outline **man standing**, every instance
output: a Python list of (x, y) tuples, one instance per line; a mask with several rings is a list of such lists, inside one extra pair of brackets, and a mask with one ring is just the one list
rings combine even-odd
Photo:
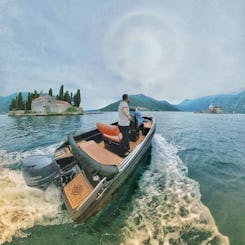
[(122, 100), (119, 105), (118, 110), (119, 115), (119, 119), (118, 123), (120, 131), (121, 132), (123, 136), (122, 143), (124, 149), (124, 153), (125, 153), (130, 149), (129, 144), (129, 128), (131, 117), (129, 113), (129, 105), (128, 107), (129, 99), (128, 94), (123, 94), (122, 99)]

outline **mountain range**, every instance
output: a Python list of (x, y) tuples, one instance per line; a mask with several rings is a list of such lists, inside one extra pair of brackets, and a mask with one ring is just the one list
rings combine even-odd
[[(143, 94), (130, 95), (130, 106), (134, 107), (139, 106), (145, 108), (146, 110), (157, 111), (178, 111), (195, 112), (199, 112), (206, 111), (210, 105), (220, 105), (225, 113), (233, 113), (231, 112), (240, 113), (245, 113), (245, 90), (236, 93), (224, 94), (212, 95), (189, 100), (187, 99), (180, 103), (181, 104), (175, 105), (171, 104), (164, 100), (157, 100), (151, 97), (147, 96)], [(0, 97), (0, 113), (7, 113), (11, 102), (19, 93), (15, 93), (5, 97)], [(110, 104), (105, 107), (100, 109), (100, 111), (117, 111), (120, 101), (117, 101), (111, 104)], [(23, 94), (25, 100), (27, 96), (27, 93), (25, 92), (21, 94)]]
[(245, 90), (239, 92), (228, 94), (224, 94), (214, 95), (202, 97), (195, 99), (189, 100), (185, 100), (181, 103), (175, 106), (181, 111), (198, 112), (206, 111), (209, 107), (211, 105), (220, 105), (222, 108), (223, 112), (228, 113), (245, 113)]
[[(138, 95), (131, 95), (129, 96), (130, 100), (129, 105), (130, 107), (134, 107), (139, 106), (151, 111), (178, 111), (178, 109), (173, 105), (172, 105), (166, 101), (159, 101), (155, 99), (145, 95), (141, 94), (136, 94)], [(102, 111), (117, 111), (120, 101), (117, 101), (105, 107), (100, 109)]]
[[(18, 93), (14, 93), (12, 94), (5, 97), (1, 96), (0, 97), (0, 113), (7, 113), (12, 100), (16, 98), (18, 95)], [(23, 92), (22, 95), (24, 100), (28, 99), (27, 98), (28, 94), (27, 92)]]

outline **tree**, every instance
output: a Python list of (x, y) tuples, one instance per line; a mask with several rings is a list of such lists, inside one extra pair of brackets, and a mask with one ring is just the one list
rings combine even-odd
[(16, 99), (12, 99), (11, 103), (9, 107), (9, 109), (10, 111), (15, 110), (16, 110)]
[(64, 95), (64, 101), (66, 101), (70, 103), (70, 95), (68, 91), (66, 91)]
[(81, 102), (80, 89), (78, 89), (76, 95), (75, 93), (74, 97), (73, 101), (74, 99), (74, 105), (78, 107), (79, 107)]
[(23, 99), (22, 93), (20, 91), (17, 98), (17, 104), (16, 109), (19, 110), (24, 110), (25, 108), (25, 103)]
[(62, 100), (64, 99), (64, 87), (62, 84), (59, 91), (59, 99)]
[(70, 95), (70, 99), (69, 103), (72, 104), (73, 98), (73, 94), (72, 91)]
[(33, 95), (30, 93), (28, 93), (28, 95), (26, 103), (26, 110), (31, 110), (31, 106), (32, 100)]
[(34, 94), (33, 99), (40, 97), (39, 96), (36, 89), (35, 91), (34, 89)]
[(50, 95), (48, 96), (53, 96), (53, 93), (52, 88), (50, 88), (48, 94)]

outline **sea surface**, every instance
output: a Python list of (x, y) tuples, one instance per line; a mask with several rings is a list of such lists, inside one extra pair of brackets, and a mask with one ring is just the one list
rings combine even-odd
[[(21, 159), (27, 156), (35, 154), (43, 154), (52, 155), (57, 146), (66, 139), (68, 133), (78, 129), (86, 130), (94, 127), (97, 121), (108, 123), (117, 121), (117, 113), (109, 113), (78, 116), (28, 117), (11, 118), (5, 115), (0, 116), (0, 244), (48, 245), (131, 244), (185, 244), (189, 245), (200, 244), (221, 244), (244, 245), (245, 241), (245, 114), (223, 114), (219, 115), (173, 112), (153, 112), (157, 122), (157, 131), (153, 140), (151, 150), (142, 161), (139, 171), (132, 176), (118, 191), (111, 200), (96, 216), (92, 217), (84, 223), (79, 225), (74, 224), (69, 217), (60, 197), (60, 192), (55, 186), (51, 186), (44, 192), (26, 186), (21, 174)], [(144, 112), (147, 116), (152, 113)]]

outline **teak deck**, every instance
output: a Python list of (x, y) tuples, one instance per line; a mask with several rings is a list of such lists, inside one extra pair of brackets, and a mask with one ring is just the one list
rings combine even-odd
[(96, 161), (103, 164), (110, 165), (118, 165), (124, 160), (116, 154), (102, 147), (94, 141), (92, 140), (88, 141), (84, 141), (79, 144), (79, 147), (86, 153)]
[(75, 178), (64, 187), (64, 192), (70, 205), (72, 209), (76, 209), (78, 207), (85, 201), (92, 191), (93, 190), (92, 187), (88, 184), (86, 179), (85, 178), (82, 173), (79, 173)]

